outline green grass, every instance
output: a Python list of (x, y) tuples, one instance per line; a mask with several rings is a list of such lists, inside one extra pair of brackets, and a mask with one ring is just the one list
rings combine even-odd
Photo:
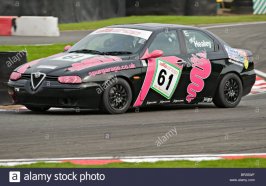
[[(11, 168), (266, 168), (266, 159), (252, 158), (248, 159), (234, 160), (228, 160), (206, 161), (197, 162), (193, 161), (162, 161), (154, 163), (113, 163), (105, 165), (97, 165), (99, 166), (91, 165), (76, 165), (69, 163), (44, 163), (42, 162), (28, 165), (24, 165), (14, 166)], [(4, 166), (0, 166), (0, 168), (9, 168), (11, 167)]]
[(50, 56), (54, 54), (62, 52), (64, 50), (64, 46), (68, 44), (54, 44), (52, 45), (46, 45), (36, 46), (32, 45), (20, 46), (0, 46), (0, 51), (19, 51), (24, 50), (26, 49), (28, 53), (28, 60), (29, 62), (34, 60)]
[(104, 20), (88, 22), (62, 24), (60, 24), (59, 27), (61, 31), (68, 30), (91, 30), (111, 25), (118, 24), (141, 23), (153, 22), (154, 23), (168, 23), (175, 24), (196, 25), (205, 24), (228, 23), (250, 22), (261, 21), (266, 21), (266, 15), (239, 15), (237, 16), (134, 16), (117, 18), (113, 18)]

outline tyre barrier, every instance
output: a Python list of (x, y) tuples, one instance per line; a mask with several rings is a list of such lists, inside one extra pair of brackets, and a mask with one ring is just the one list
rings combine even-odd
[(59, 36), (60, 34), (58, 26), (58, 18), (56, 17), (51, 17), (31, 16), (23, 16), (19, 17), (11, 16), (0, 16), (0, 26), (1, 30), (0, 31), (0, 35), (7, 36), (13, 35), (20, 36)]
[(126, 14), (129, 15), (216, 15), (217, 11), (217, 7), (216, 0), (162, 0), (140, 0), (136, 1), (128, 0), (126, 2)]
[(12, 104), (12, 100), (8, 93), (7, 83), (11, 74), (15, 68), (16, 69), (19, 66), (26, 63), (27, 61), (27, 52), (25, 51), (22, 51), (18, 52), (0, 52), (0, 105), (5, 105)]
[(234, 0), (232, 4), (232, 9), (231, 7), (232, 13), (241, 14), (252, 14), (253, 12), (253, 0)]
[(137, 1), (127, 0), (126, 3), (126, 15), (173, 15), (184, 15), (185, 13), (185, 6), (186, 0), (141, 0)]
[(15, 28), (15, 26), (14, 22), (17, 17), (13, 16), (0, 16), (0, 36), (8, 36), (12, 35), (12, 28)]
[(186, 3), (186, 11), (185, 15), (216, 15), (217, 13), (217, 5), (216, 0), (187, 0)]

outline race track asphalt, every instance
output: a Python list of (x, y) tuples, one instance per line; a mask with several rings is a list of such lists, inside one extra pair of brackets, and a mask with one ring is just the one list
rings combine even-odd
[[(83, 157), (94, 156), (114, 156), (139, 155), (170, 155), (193, 154), (230, 153), (266, 153), (266, 94), (246, 96), (239, 106), (233, 109), (220, 109), (216, 108), (211, 104), (204, 104), (197, 106), (186, 106), (140, 109), (139, 113), (133, 110), (123, 115), (108, 115), (100, 114), (95, 111), (63, 110), (54, 110), (50, 111), (45, 114), (38, 114), (27, 111), (0, 111), (0, 159), (27, 158)], [(216, 28), (210, 29), (233, 46), (243, 48), (251, 49), (258, 56), (257, 69), (264, 71), (266, 70), (265, 61), (265, 49), (266, 35), (265, 37), (266, 24), (254, 25), (225, 28)], [(169, 139), (158, 148), (156, 144), (159, 136), (162, 139), (170, 130), (176, 130)]]
[[(63, 111), (51, 111), (45, 114), (34, 114), (28, 111), (20, 111), (0, 112), (0, 159), (21, 158), (37, 158), (107, 156), (144, 155), (165, 155), (196, 154), (223, 153), (253, 153), (266, 152), (266, 94), (246, 97), (241, 103), (239, 107), (232, 109), (221, 109), (215, 108), (212, 104), (208, 105), (201, 105), (197, 108), (189, 107), (169, 107), (162, 109), (157, 108), (141, 110), (136, 114), (134, 110), (128, 113), (121, 115), (105, 115), (89, 111), (82, 111), (76, 112), (75, 110)], [(158, 148), (155, 142), (172, 129), (177, 131), (177, 134), (173, 133), (169, 139)]]

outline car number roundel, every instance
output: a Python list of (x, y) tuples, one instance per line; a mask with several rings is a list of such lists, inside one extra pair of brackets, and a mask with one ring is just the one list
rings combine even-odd
[(152, 89), (163, 96), (168, 99), (170, 99), (175, 91), (181, 75), (181, 69), (180, 69), (176, 66), (170, 63), (159, 58), (156, 61), (156, 70), (154, 75), (153, 80), (151, 87)]

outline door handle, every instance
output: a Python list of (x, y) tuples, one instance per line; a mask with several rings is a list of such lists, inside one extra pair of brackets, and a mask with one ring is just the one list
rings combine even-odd
[(187, 62), (181, 59), (179, 60), (175, 63), (182, 65), (187, 64)]

